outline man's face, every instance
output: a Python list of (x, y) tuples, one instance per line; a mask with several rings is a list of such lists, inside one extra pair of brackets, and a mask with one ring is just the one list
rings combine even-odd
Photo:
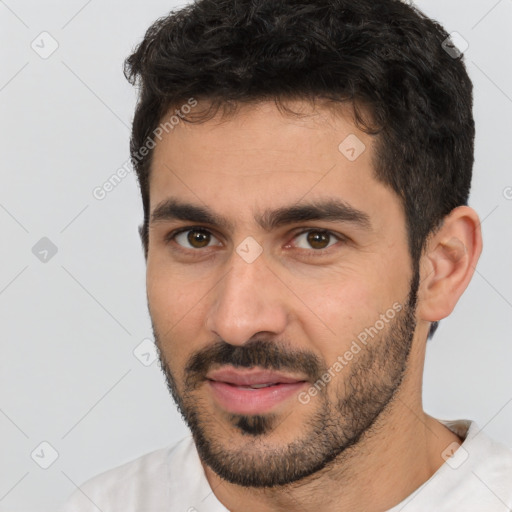
[[(372, 176), (373, 139), (356, 129), (348, 117), (332, 116), (325, 109), (301, 120), (282, 115), (272, 103), (260, 103), (257, 108), (244, 107), (233, 117), (192, 125), (181, 122), (156, 145), (150, 180), (150, 213), (158, 213), (150, 223), (147, 275), (148, 303), (156, 341), (169, 389), (190, 429), (202, 460), (224, 479), (243, 486), (268, 486), (292, 482), (315, 472), (349, 451), (387, 408), (405, 373), (415, 327), (414, 309), (418, 275), (412, 271), (408, 250), (404, 212), (396, 195)], [(353, 134), (367, 146), (363, 153), (355, 138)]]

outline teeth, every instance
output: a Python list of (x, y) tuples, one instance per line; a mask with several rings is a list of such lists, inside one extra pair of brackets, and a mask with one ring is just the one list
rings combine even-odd
[(262, 384), (247, 386), (238, 386), (238, 387), (246, 389), (257, 389), (267, 387), (274, 385), (274, 383), (269, 383), (271, 384)]

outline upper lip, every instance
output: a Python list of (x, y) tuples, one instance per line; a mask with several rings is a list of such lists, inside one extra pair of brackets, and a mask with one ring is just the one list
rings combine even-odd
[(305, 381), (305, 379), (286, 375), (272, 371), (255, 369), (240, 371), (229, 368), (225, 368), (213, 371), (212, 371), (207, 374), (206, 379), (228, 383), (239, 386), (247, 386), (263, 384), (292, 383)]

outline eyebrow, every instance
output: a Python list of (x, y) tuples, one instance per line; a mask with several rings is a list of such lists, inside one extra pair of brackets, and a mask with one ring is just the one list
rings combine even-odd
[[(262, 229), (269, 232), (279, 227), (307, 221), (347, 222), (368, 231), (372, 229), (369, 214), (353, 207), (340, 199), (329, 199), (282, 207), (274, 210), (266, 210), (261, 214), (255, 216), (255, 220)], [(169, 198), (159, 203), (152, 212), (150, 219), (150, 224), (174, 220), (189, 221), (201, 224), (207, 224), (221, 228), (228, 231), (234, 231), (234, 224), (226, 218), (217, 214), (207, 207), (180, 201), (174, 198)]]

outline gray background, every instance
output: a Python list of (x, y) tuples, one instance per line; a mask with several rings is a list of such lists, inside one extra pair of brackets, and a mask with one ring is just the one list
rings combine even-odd
[[(151, 22), (179, 4), (173, 2), (69, 1), (0, 0), (0, 130), (1, 151), (0, 224), (1, 229), (0, 308), (2, 330), (0, 368), (0, 511), (51, 511), (83, 481), (102, 471), (179, 440), (187, 432), (166, 389), (158, 364), (141, 342), (151, 335), (145, 292), (145, 265), (136, 228), (142, 219), (142, 207), (134, 175), (130, 173), (104, 200), (96, 200), (92, 192), (127, 161), (129, 131), (136, 95), (122, 75), (122, 63)], [(429, 414), (442, 419), (474, 418), (487, 434), (512, 447), (512, 389), (510, 376), (512, 315), (512, 201), (510, 151), (512, 103), (512, 33), (512, 0), (458, 1), (418, 1), (418, 5), (452, 32), (457, 30), (470, 45), (465, 52), (468, 70), (475, 85), (475, 115), (477, 126), (476, 162), (471, 203), (483, 221), (484, 251), (472, 282), (449, 319), (444, 320), (428, 347), (424, 383), (424, 407)], [(33, 40), (39, 53), (51, 50), (52, 39), (42, 33), (46, 30), (59, 45), (56, 51), (44, 60), (31, 46)], [(41, 442), (48, 442), (59, 456), (47, 470), (39, 466), (52, 463), (53, 450)], [(53, 255), (43, 236), (48, 238), (58, 251)]]

